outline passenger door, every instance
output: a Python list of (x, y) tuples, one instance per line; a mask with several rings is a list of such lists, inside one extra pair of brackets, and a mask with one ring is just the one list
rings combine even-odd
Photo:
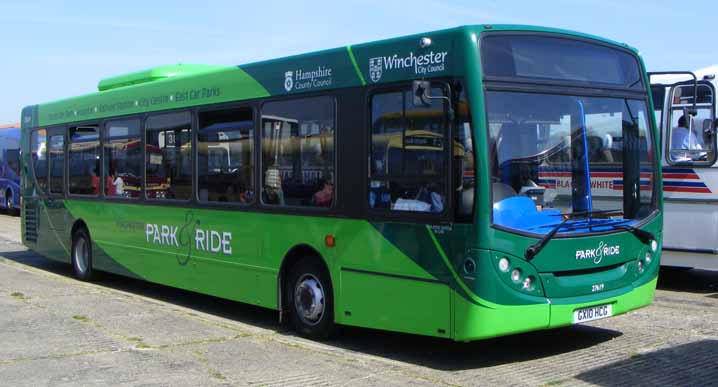
[[(697, 97), (694, 105), (694, 87), (692, 82), (673, 86), (670, 90), (663, 122), (664, 140), (663, 186), (665, 199), (664, 248), (669, 251), (675, 249), (687, 252), (710, 252), (718, 250), (718, 214), (715, 209), (718, 202), (718, 165), (716, 161), (715, 92), (713, 85), (708, 82), (698, 82)], [(695, 105), (695, 114), (690, 113)]]

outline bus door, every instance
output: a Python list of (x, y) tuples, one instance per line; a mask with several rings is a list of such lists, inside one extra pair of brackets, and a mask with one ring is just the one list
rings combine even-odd
[[(452, 148), (450, 124), (452, 115), (449, 84), (427, 81), (421, 93), (430, 97), (416, 102), (417, 91), (413, 85), (377, 90), (370, 95), (369, 157), (367, 211), (377, 232), (366, 237), (377, 237), (388, 241), (396, 248), (384, 250), (385, 243), (368, 243), (379, 248), (367, 251), (356, 258), (346, 258), (345, 266), (370, 273), (377, 272), (397, 274), (391, 277), (368, 274), (345, 270), (342, 274), (343, 307), (352, 312), (351, 321), (359, 325), (380, 324), (383, 329), (395, 329), (391, 322), (412, 320), (417, 322), (413, 332), (434, 335), (438, 332), (449, 332), (451, 296), (450, 291), (451, 273), (442, 261), (442, 255), (452, 261), (457, 249), (465, 247), (452, 244), (461, 226), (452, 224), (451, 204), (455, 190), (450, 187)], [(383, 301), (379, 305), (363, 302), (367, 289)], [(412, 297), (399, 297), (400, 294), (414, 294)], [(463, 160), (465, 152), (456, 150)]]
[(715, 254), (718, 250), (718, 167), (716, 155), (716, 141), (715, 88), (710, 82), (704, 80), (677, 83), (666, 89), (665, 106), (662, 113), (663, 151), (663, 180), (665, 204), (664, 237), (664, 248), (666, 252), (663, 264), (685, 266), (680, 261), (682, 255), (688, 257), (692, 254), (709, 253)]

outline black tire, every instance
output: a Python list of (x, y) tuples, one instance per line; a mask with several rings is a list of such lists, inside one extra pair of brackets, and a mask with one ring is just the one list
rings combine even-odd
[(320, 340), (329, 338), (335, 332), (333, 294), (333, 289), (329, 274), (326, 269), (318, 259), (312, 258), (304, 258), (295, 264), (290, 270), (288, 281), (286, 288), (289, 316), (292, 325), (299, 334), (308, 338)]
[(89, 234), (85, 228), (80, 228), (74, 232), (72, 240), (71, 259), (74, 274), (77, 279), (84, 281), (91, 281), (94, 277), (94, 273), (92, 265), (92, 249), (91, 240)]

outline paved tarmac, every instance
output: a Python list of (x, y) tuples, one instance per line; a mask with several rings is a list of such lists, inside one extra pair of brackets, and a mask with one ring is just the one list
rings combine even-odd
[(326, 385), (377, 386), (413, 385), (560, 386), (587, 385), (610, 386), (718, 386), (718, 272), (663, 270), (654, 305), (622, 316), (583, 325), (469, 343), (456, 343), (438, 339), (344, 327), (340, 336), (323, 344), (299, 338), (278, 323), (275, 312), (207, 296), (112, 275), (103, 275), (99, 281), (89, 284), (72, 279), (70, 266), (47, 260), (19, 245), (19, 218), (0, 215), (0, 386), (215, 386), (219, 385), (286, 386)]

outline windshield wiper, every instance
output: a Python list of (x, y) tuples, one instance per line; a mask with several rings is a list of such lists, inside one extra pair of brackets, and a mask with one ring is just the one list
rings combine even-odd
[[(528, 247), (525, 251), (525, 257), (527, 261), (532, 260), (544, 247), (553, 237), (568, 220), (580, 217), (585, 217), (589, 220), (592, 215), (599, 214), (606, 216), (612, 214), (622, 214), (623, 212), (619, 209), (612, 210), (583, 211), (567, 214), (560, 214), (563, 216), (563, 220), (552, 228), (549, 233), (545, 235), (536, 243)], [(642, 230), (635, 229), (639, 231), (644, 231)]]
[(616, 229), (622, 229), (630, 232), (644, 244), (650, 244), (651, 241), (655, 239), (655, 237), (653, 233), (628, 225), (612, 225)]

